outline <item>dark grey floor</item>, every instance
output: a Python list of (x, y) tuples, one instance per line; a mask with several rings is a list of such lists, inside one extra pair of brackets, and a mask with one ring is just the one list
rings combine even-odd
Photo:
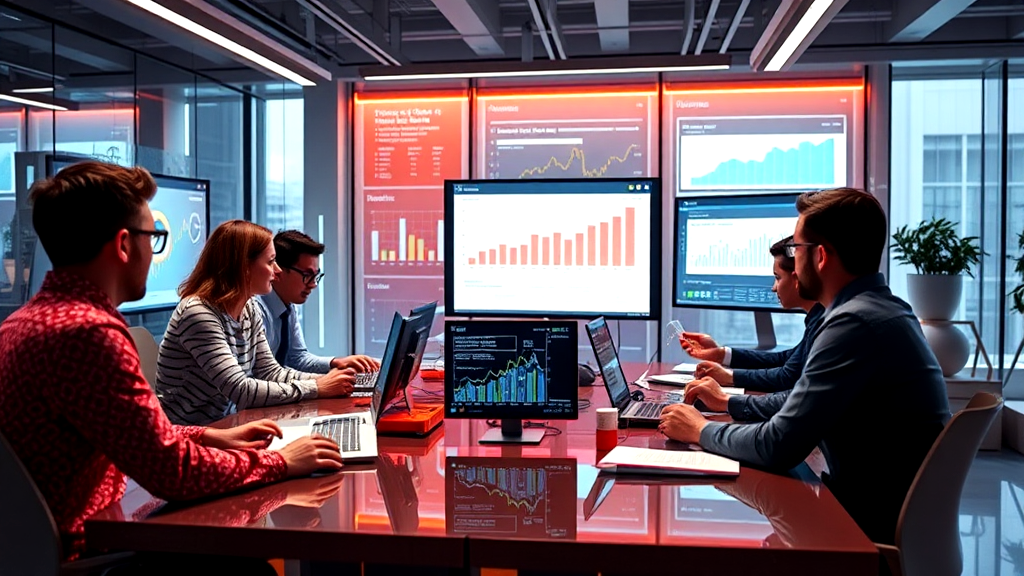
[(960, 510), (960, 527), (964, 558), (963, 576), (1024, 576), (1024, 456), (1012, 450), (980, 452), (971, 469), (963, 492)]

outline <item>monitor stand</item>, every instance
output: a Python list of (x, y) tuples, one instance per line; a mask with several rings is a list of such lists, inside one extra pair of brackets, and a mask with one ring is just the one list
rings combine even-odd
[(767, 311), (755, 311), (754, 316), (757, 339), (757, 344), (756, 349), (761, 350), (769, 350), (773, 349), (777, 346), (777, 342), (773, 324), (772, 313)]
[(484, 444), (494, 444), (498, 443), (513, 444), (539, 444), (542, 440), (545, 433), (545, 429), (528, 429), (524, 430), (522, 420), (516, 419), (501, 419), (501, 428), (493, 428), (489, 430), (480, 438), (479, 443)]

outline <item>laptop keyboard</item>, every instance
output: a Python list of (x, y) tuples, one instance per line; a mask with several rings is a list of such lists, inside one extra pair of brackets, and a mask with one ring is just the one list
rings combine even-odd
[(371, 389), (375, 386), (379, 372), (378, 370), (374, 372), (369, 372), (356, 374), (354, 387), (357, 389)]
[(333, 440), (339, 445), (341, 452), (355, 452), (360, 450), (360, 446), (359, 429), (361, 417), (359, 416), (333, 418), (318, 423), (313, 426), (313, 432), (329, 438)]
[(668, 403), (657, 403), (645, 402), (638, 405), (638, 407), (634, 414), (635, 417), (652, 418), (659, 417), (664, 407), (668, 406)]

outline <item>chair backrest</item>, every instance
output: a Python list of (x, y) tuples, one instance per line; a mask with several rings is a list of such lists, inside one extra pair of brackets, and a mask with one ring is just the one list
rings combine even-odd
[(961, 496), (967, 475), (982, 441), (1002, 404), (1002, 399), (989, 393), (977, 392), (966, 407), (952, 417), (927, 454), (910, 488), (899, 517), (895, 539), (896, 546), (899, 550), (904, 576), (959, 576), (962, 571), (962, 553), (958, 525)]
[(62, 556), (61, 545), (54, 520), (46, 503), (38, 488), (4, 436), (0, 434), (0, 521), (0, 576), (54, 576), (59, 573)]
[(129, 327), (129, 332), (133, 339), (137, 348), (140, 359), (143, 374), (151, 388), (155, 389), (157, 368), (158, 347), (154, 337), (145, 327), (139, 326)]

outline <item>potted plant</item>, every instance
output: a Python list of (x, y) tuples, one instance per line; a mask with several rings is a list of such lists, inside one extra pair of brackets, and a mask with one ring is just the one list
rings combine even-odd
[(944, 218), (934, 218), (911, 229), (907, 226), (900, 227), (892, 237), (894, 244), (891, 249), (896, 261), (914, 266), (916, 273), (907, 275), (908, 299), (914, 312), (922, 322), (924, 335), (933, 351), (945, 376), (952, 376), (964, 368), (970, 356), (970, 343), (965, 334), (949, 322), (954, 318), (963, 290), (963, 273), (972, 276), (971, 267), (979, 262), (982, 252), (975, 237), (959, 237), (956, 224)]
[(921, 320), (950, 320), (954, 317), (962, 294), (963, 273), (973, 277), (971, 267), (978, 263), (983, 253), (977, 243), (978, 237), (960, 237), (957, 231), (957, 225), (944, 218), (934, 218), (911, 229), (907, 226), (900, 227), (892, 237), (895, 244), (892, 249), (896, 261), (914, 266), (917, 274), (908, 274), (908, 296), (915, 313)]
[[(1022, 252), (1017, 256), (1008, 256), (1009, 261), (1015, 262), (1014, 272), (1021, 278), (1021, 283), (1016, 286), (1009, 294), (1012, 309), (1024, 317), (1024, 232), (1018, 233), (1018, 249)], [(1004, 385), (1009, 382), (1009, 379), (1024, 348), (1024, 337), (1017, 349), (1004, 381)]]

